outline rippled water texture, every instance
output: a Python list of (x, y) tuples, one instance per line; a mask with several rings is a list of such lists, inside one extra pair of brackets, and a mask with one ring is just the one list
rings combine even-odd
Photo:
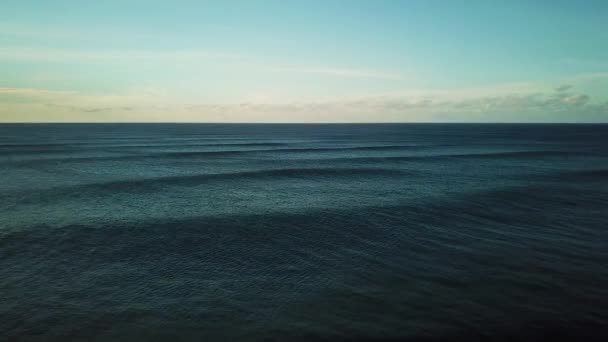
[(392, 340), (465, 340), (476, 337), (535, 339), (559, 336), (579, 341), (607, 338), (608, 310), (608, 125), (451, 125), (429, 124), (389, 125), (162, 125), (0, 125), (0, 341), (131, 341)]

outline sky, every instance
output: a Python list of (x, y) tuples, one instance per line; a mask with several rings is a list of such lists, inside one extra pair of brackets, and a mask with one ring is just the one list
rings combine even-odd
[(300, 0), (148, 1), (130, 0), (79, 1), (57, 0), (1, 0), (0, 5), (0, 122), (608, 122), (608, 1), (522, 0), (401, 0)]

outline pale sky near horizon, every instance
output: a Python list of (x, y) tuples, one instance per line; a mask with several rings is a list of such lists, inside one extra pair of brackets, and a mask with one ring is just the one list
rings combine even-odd
[(133, 1), (3, 0), (0, 4), (0, 122), (608, 122), (608, 1), (523, 0), (419, 1), (352, 0), (266, 1)]

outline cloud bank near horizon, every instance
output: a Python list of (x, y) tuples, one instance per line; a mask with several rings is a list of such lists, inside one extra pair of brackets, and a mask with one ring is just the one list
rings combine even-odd
[(308, 122), (608, 122), (608, 101), (598, 101), (588, 94), (578, 91), (575, 85), (563, 84), (555, 87), (531, 88), (522, 92), (498, 88), (492, 93), (475, 95), (481, 91), (468, 90), (419, 93), (411, 95), (404, 94), (390, 94), (298, 102), (263, 102), (264, 99), (234, 103), (207, 103), (185, 102), (160, 93), (149, 92), (107, 95), (22, 88), (0, 88), (0, 122)]

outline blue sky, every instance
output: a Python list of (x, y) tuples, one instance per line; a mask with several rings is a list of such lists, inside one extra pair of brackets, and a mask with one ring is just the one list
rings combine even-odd
[(604, 1), (210, 1), (50, 1), (4, 0), (0, 7), (0, 121), (147, 121), (222, 122), (473, 122), (608, 122), (608, 2)]

